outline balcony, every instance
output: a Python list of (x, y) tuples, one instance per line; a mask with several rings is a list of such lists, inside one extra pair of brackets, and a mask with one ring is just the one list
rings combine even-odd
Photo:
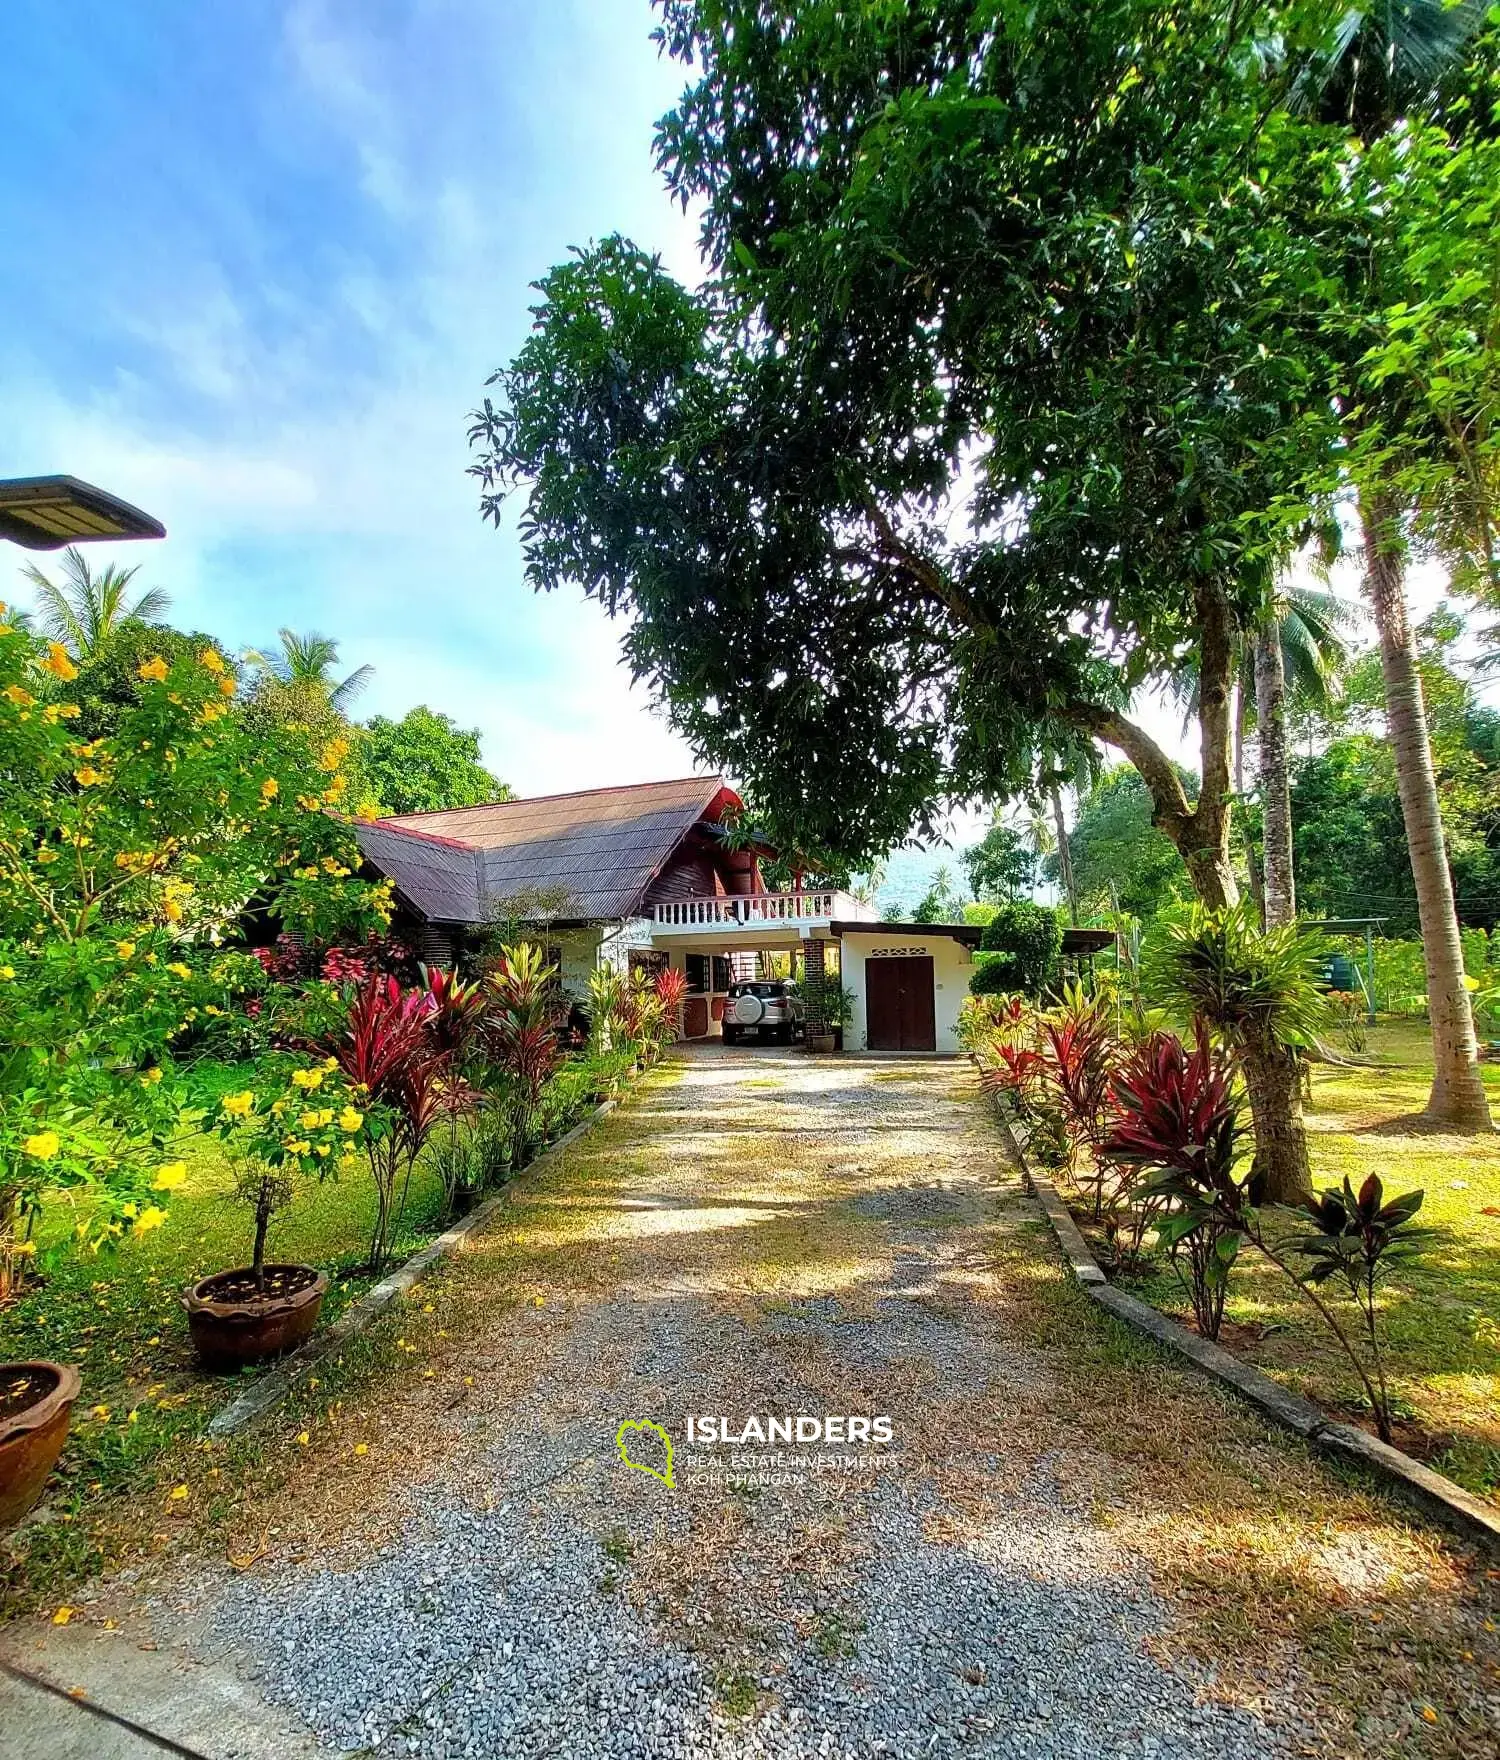
[(812, 889), (803, 891), (690, 897), (653, 906), (653, 939), (675, 932), (697, 936), (750, 931), (759, 939), (827, 926), (834, 921), (875, 921), (877, 914), (871, 905), (857, 901), (847, 893), (832, 889)]

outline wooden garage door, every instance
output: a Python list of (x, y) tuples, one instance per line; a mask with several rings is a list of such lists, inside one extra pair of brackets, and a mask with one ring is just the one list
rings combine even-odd
[(864, 965), (868, 1048), (874, 1050), (909, 1051), (936, 1051), (934, 970), (931, 956), (905, 956), (887, 958), (869, 957)]

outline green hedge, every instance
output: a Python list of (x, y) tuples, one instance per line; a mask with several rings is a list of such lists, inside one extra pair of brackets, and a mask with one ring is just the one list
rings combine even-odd
[(1020, 991), (1035, 997), (1044, 993), (1056, 976), (1063, 937), (1062, 912), (1030, 901), (1018, 901), (1001, 906), (985, 929), (980, 943), (981, 957), (969, 985), (972, 994)]

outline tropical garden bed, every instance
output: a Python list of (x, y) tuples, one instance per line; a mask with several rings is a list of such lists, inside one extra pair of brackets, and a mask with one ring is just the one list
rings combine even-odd
[[(1382, 1286), (1381, 1319), (1397, 1444), (1471, 1490), (1500, 1502), (1500, 1137), (1458, 1138), (1426, 1128), (1419, 1119), (1432, 1079), (1430, 1036), (1424, 1022), (1377, 1024), (1368, 1038), (1373, 1068), (1313, 1066), (1308, 1125), (1316, 1188), (1381, 1174), (1388, 1196), (1421, 1189), (1425, 1194), (1419, 1221), (1432, 1233), (1420, 1253), (1393, 1269)], [(1226, 1298), (1224, 1342), (1248, 1360), (1346, 1421), (1368, 1424), (1358, 1383), (1337, 1353), (1328, 1351), (1318, 1320), (1274, 1268), (1250, 1255), (1237, 1267)], [(1182, 1288), (1168, 1267), (1153, 1263), (1149, 1277), (1130, 1284), (1133, 1292), (1187, 1321)], [(1500, 1099), (1500, 1064), (1482, 1069), (1488, 1091)]]
[[(1013, 998), (974, 998), (965, 1028), (986, 1081), (1024, 1128), (1031, 1156), (1055, 1178), (1106, 1275), (1184, 1324), (1219, 1341), (1340, 1419), (1379, 1431), (1375, 1393), (1382, 1395), (1388, 1439), (1484, 1498), (1500, 1500), (1500, 1137), (1458, 1137), (1433, 1129), (1420, 1116), (1432, 1078), (1430, 1036), (1422, 1023), (1382, 1021), (1358, 1062), (1311, 1061), (1306, 1112), (1314, 1191), (1339, 1193), (1325, 1233), (1308, 1210), (1251, 1199), (1251, 1163), (1233, 1052), (1214, 1044), (1210, 1024), (1197, 1014), (1196, 1049), (1173, 1035), (1161, 1008), (1144, 1014), (1072, 990), (1042, 1009)], [(1373, 1295), (1352, 1214), (1373, 1174), (1372, 1200), (1386, 1220), (1374, 1228)], [(1195, 948), (1223, 929), (1207, 919), (1181, 931), (1178, 946)], [(1317, 1270), (1335, 1249), (1356, 1272), (1352, 1285), (1338, 1268)], [(1500, 1066), (1484, 1065), (1486, 1088), (1500, 1086)]]

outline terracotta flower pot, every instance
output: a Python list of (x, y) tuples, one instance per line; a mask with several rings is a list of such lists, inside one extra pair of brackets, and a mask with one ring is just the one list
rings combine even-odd
[(217, 1273), (189, 1289), (182, 1298), (195, 1348), (202, 1362), (210, 1368), (234, 1368), (294, 1349), (310, 1335), (316, 1325), (329, 1281), (326, 1274), (304, 1265), (268, 1265), (264, 1267), (265, 1294), (257, 1294), (253, 1269), (243, 1268)]
[(835, 1035), (832, 1031), (824, 1033), (808, 1033), (806, 1042), (808, 1052), (816, 1054), (823, 1054), (832, 1053), (835, 1049)]
[(81, 1382), (75, 1367), (48, 1361), (0, 1363), (0, 1529), (16, 1521), (34, 1505), (62, 1449)]

